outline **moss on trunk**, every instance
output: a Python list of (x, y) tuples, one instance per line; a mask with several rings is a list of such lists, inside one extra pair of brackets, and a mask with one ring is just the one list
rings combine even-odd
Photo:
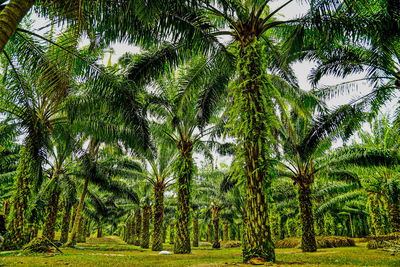
[(125, 241), (129, 244), (135, 244), (136, 238), (136, 221), (134, 215), (134, 213), (133, 212), (131, 216), (128, 220), (126, 226), (126, 239)]
[(57, 218), (59, 202), (59, 199), (61, 191), (58, 185), (58, 179), (57, 177), (53, 177), (54, 181), (53, 187), (50, 193), (47, 206), (46, 211), (47, 214), (43, 231), (43, 235), (47, 237), (50, 241), (54, 240), (55, 233), (55, 229)]
[(388, 215), (391, 228), (392, 232), (400, 232), (400, 208), (398, 203), (392, 203), (388, 202)]
[(219, 222), (220, 212), (222, 209), (222, 207), (215, 202), (213, 202), (211, 206), (212, 219), (213, 225), (213, 241), (212, 248), (220, 248), (219, 235)]
[(151, 206), (147, 205), (146, 204), (143, 208), (142, 213), (143, 211), (142, 226), (142, 232), (141, 247), (144, 248), (149, 248), (150, 238), (150, 232), (149, 234), (150, 226), (151, 210)]
[(15, 191), (12, 203), (13, 203), (11, 211), (9, 220), (8, 231), (5, 237), (5, 241), (2, 246), (2, 250), (12, 250), (21, 249), (25, 244), (29, 242), (29, 235), (27, 229), (25, 229), (26, 211), (28, 207), (28, 201), (30, 193), (31, 173), (30, 174), (31, 166), (31, 161), (29, 157), (29, 154), (24, 147), (20, 152), (21, 158), (18, 166), (17, 173), (15, 180)]
[(271, 172), (269, 171), (272, 167), (270, 162), (267, 157), (271, 152), (270, 145), (273, 144), (273, 136), (270, 130), (277, 127), (278, 124), (274, 115), (274, 110), (271, 98), (275, 93), (268, 76), (264, 72), (267, 67), (263, 65), (264, 59), (263, 60), (261, 49), (256, 37), (250, 34), (249, 36), (242, 36), (238, 49), (237, 70), (240, 82), (236, 88), (234, 88), (232, 95), (234, 103), (230, 110), (230, 119), (231, 131), (236, 137), (240, 139), (240, 146), (238, 146), (238, 153), (243, 155), (245, 162), (246, 184), (246, 215), (247, 221), (245, 235), (245, 241), (243, 244), (243, 260), (246, 262), (253, 258), (261, 258), (265, 261), (275, 261), (275, 254), (270, 232), (268, 214), (268, 207), (265, 195), (265, 191), (269, 190), (272, 179)]
[(223, 241), (229, 241), (229, 223), (227, 222), (223, 222)]
[(313, 211), (311, 199), (311, 188), (309, 184), (299, 186), (298, 195), (300, 210), (300, 214), (302, 229), (302, 238), (301, 245), (303, 252), (315, 252), (317, 249), (317, 243), (316, 243), (314, 227)]
[(179, 154), (176, 164), (175, 169), (178, 176), (178, 205), (176, 218), (177, 220), (177, 231), (175, 239), (174, 248), (174, 254), (187, 254), (191, 252), (189, 228), (190, 204), (190, 191), (191, 181), (194, 169), (193, 161), (192, 156), (192, 152), (194, 144), (190, 141), (186, 140), (182, 140), (176, 145), (178, 146)]
[(69, 205), (65, 205), (64, 210), (61, 227), (61, 233), (60, 242), (64, 243), (67, 242), (68, 239), (69, 227), (71, 216), (71, 211), (72, 207)]
[(209, 223), (208, 226), (208, 230), (207, 241), (211, 243), (212, 243), (213, 239), (213, 228), (212, 223)]
[(194, 218), (193, 219), (193, 247), (198, 247), (199, 245), (199, 235), (198, 218), (196, 217)]
[(152, 250), (155, 251), (161, 251), (163, 248), (163, 238), (164, 210), (164, 198), (165, 184), (161, 181), (156, 181), (153, 188), (154, 190), (154, 201), (153, 211), (154, 219), (154, 229), (152, 241)]
[(142, 221), (142, 215), (140, 209), (137, 210), (136, 219), (136, 237), (135, 244), (136, 246), (140, 246), (141, 244), (141, 237)]

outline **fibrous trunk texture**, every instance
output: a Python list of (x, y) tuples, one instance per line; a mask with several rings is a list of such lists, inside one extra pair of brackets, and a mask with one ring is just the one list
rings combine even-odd
[(199, 245), (199, 234), (198, 219), (196, 216), (193, 220), (193, 247), (198, 247)]
[(43, 231), (43, 236), (45, 236), (50, 240), (54, 240), (56, 223), (58, 211), (59, 201), (60, 194), (61, 192), (58, 185), (58, 181), (57, 177), (53, 177), (54, 181), (54, 186), (50, 194), (48, 201), (47, 210), (47, 214)]
[(24, 229), (26, 212), (28, 208), (28, 200), (30, 192), (31, 174), (30, 172), (31, 168), (30, 164), (29, 153), (27, 153), (25, 147), (20, 151), (21, 157), (18, 167), (17, 174), (15, 180), (16, 182), (12, 208), (9, 220), (8, 229), (5, 240), (2, 246), (2, 250), (14, 250), (22, 248), (23, 245), (28, 242), (29, 238), (28, 231)]
[(154, 199), (155, 199), (153, 208), (154, 224), (154, 230), (152, 240), (152, 250), (155, 251), (160, 251), (163, 249), (163, 245), (164, 211), (164, 198), (165, 184), (162, 182), (157, 181), (154, 185)]
[(135, 218), (132, 213), (132, 215), (129, 219), (126, 226), (126, 242), (129, 244), (135, 244), (136, 238), (136, 223)]
[(298, 194), (300, 209), (300, 213), (302, 228), (302, 238), (301, 245), (303, 252), (314, 252), (317, 250), (317, 246), (315, 237), (314, 224), (313, 215), (313, 211), (311, 199), (311, 189), (310, 185), (306, 184), (299, 187)]
[(223, 241), (229, 241), (229, 224), (228, 222), (224, 222), (223, 225)]
[(69, 227), (71, 216), (71, 211), (72, 207), (69, 205), (65, 205), (64, 210), (63, 219), (62, 217), (61, 233), (60, 242), (64, 243), (67, 242), (68, 239)]
[(212, 248), (220, 248), (219, 235), (219, 218), (222, 207), (217, 204), (218, 203), (213, 203), (211, 207), (212, 218), (213, 224), (213, 228), (214, 232)]
[(190, 202), (190, 189), (191, 181), (193, 173), (193, 165), (192, 152), (194, 144), (191, 141), (181, 140), (178, 144), (179, 156), (177, 162), (176, 170), (178, 177), (178, 202), (177, 215), (176, 217), (177, 229), (174, 246), (174, 254), (187, 254), (191, 252), (190, 236), (189, 231)]
[(211, 243), (213, 239), (212, 240), (213, 228), (211, 223), (209, 223), (208, 226), (208, 230), (207, 241)]
[(84, 216), (81, 216), (79, 224), (78, 229), (76, 240), (76, 242), (83, 243), (84, 241), (84, 239), (83, 234), (84, 236), (85, 221), (83, 217)]
[(34, 4), (37, 1), (33, 0), (11, 0), (0, 13), (0, 52), (2, 52), (5, 46), (9, 40), (16, 30), (19, 24)]
[(140, 209), (137, 210), (136, 221), (136, 237), (135, 244), (136, 246), (140, 246), (141, 244), (141, 237), (142, 221), (142, 215), (140, 211)]
[(263, 73), (265, 69), (262, 65), (263, 59), (257, 40), (250, 38), (248, 42), (242, 42), (239, 48), (239, 55), (237, 68), (240, 80), (238, 87), (234, 89), (233, 94), (234, 106), (231, 108), (230, 119), (233, 123), (233, 132), (241, 141), (243, 145), (238, 148), (241, 149), (245, 159), (246, 187), (246, 224), (245, 239), (243, 243), (243, 260), (246, 262), (253, 258), (261, 258), (265, 261), (275, 261), (275, 254), (270, 232), (268, 213), (268, 206), (264, 192), (269, 190), (272, 178), (269, 169), (272, 168), (269, 164), (268, 158), (269, 146), (268, 140), (273, 138), (269, 130), (276, 121), (274, 117), (272, 100), (268, 98), (273, 92), (271, 82), (265, 74)]
[(375, 235), (384, 235), (385, 233), (381, 211), (378, 198), (379, 198), (377, 194), (373, 193), (368, 193), (368, 201), (372, 225), (373, 228), (375, 232)]
[(215, 218), (214, 220), (213, 218), (213, 231), (214, 229), (213, 241), (212, 248), (220, 248), (219, 235), (219, 218)]
[(143, 214), (142, 223), (143, 221), (142, 228), (142, 234), (141, 247), (144, 248), (149, 248), (150, 236), (149, 229), (150, 231), (150, 226), (151, 210), (151, 206), (147, 205), (143, 207)]
[(388, 203), (388, 211), (389, 221), (391, 226), (392, 232), (400, 232), (400, 208), (398, 203), (394, 204), (392, 203)]

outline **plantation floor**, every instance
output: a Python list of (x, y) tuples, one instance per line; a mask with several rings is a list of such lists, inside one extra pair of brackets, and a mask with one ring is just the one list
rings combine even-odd
[[(194, 249), (191, 255), (161, 255), (148, 249), (143, 250), (135, 246), (126, 245), (116, 237), (107, 237), (102, 239), (90, 238), (86, 244), (77, 244), (85, 249), (77, 249), (63, 248), (64, 255), (45, 254), (43, 255), (14, 255), (0, 254), (0, 266), (94, 266), (98, 267), (103, 266), (149, 266), (153, 267), (164, 266), (194, 266), (199, 267), (214, 266), (253, 266), (241, 264), (241, 252), (240, 248), (225, 248), (218, 250), (213, 250), (208, 248), (202, 247)], [(321, 249), (315, 253), (303, 253), (298, 249), (276, 249), (276, 256), (277, 262), (272, 266), (400, 266), (400, 254), (394, 255), (381, 250), (369, 250), (365, 247), (365, 243), (358, 243), (357, 247)], [(172, 246), (166, 245), (165, 249), (172, 251)]]

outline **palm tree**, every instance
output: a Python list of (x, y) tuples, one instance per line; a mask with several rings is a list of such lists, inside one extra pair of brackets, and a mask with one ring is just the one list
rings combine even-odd
[(302, 250), (305, 252), (311, 252), (316, 251), (317, 247), (315, 237), (312, 199), (312, 189), (317, 173), (327, 165), (321, 164), (318, 158), (324, 155), (329, 148), (332, 141), (339, 136), (340, 133), (352, 131), (349, 129), (342, 131), (339, 129), (345, 127), (349, 128), (357, 126), (354, 120), (357, 110), (349, 106), (343, 106), (328, 114), (323, 114), (318, 118), (311, 120), (305, 118), (301, 118), (293, 114), (291, 121), (287, 120), (283, 123), (285, 132), (282, 137), (283, 141), (284, 160), (281, 161), (279, 165), (283, 167), (284, 171), (276, 175), (291, 178), (298, 187), (298, 200), (302, 225)]
[[(65, 246), (73, 246), (75, 245), (85, 199), (89, 186), (89, 182), (102, 188), (102, 190), (111, 191), (130, 200), (135, 203), (139, 202), (138, 196), (128, 184), (124, 181), (118, 181), (112, 178), (116, 176), (126, 177), (131, 175), (136, 171), (140, 171), (141, 169), (140, 165), (135, 161), (125, 158), (118, 157), (121, 155), (104, 154), (100, 147), (100, 142), (91, 136), (86, 153), (81, 156), (77, 172), (75, 174), (76, 177), (84, 178), (80, 199), (77, 207), (72, 230), (67, 242)], [(107, 146), (103, 149), (107, 150)]]
[(156, 104), (151, 107), (158, 121), (164, 122), (154, 127), (176, 145), (178, 152), (177, 158), (174, 163), (174, 171), (177, 183), (178, 205), (176, 220), (176, 238), (174, 246), (174, 252), (179, 254), (190, 253), (191, 249), (190, 244), (190, 237), (188, 228), (190, 211), (190, 190), (195, 168), (192, 155), (194, 149), (207, 149), (201, 138), (210, 133), (213, 129), (207, 126), (212, 116), (216, 114), (219, 102), (221, 98), (217, 96), (210, 100), (208, 96), (216, 91), (220, 92), (225, 90), (229, 77), (226, 70), (221, 70), (215, 59), (210, 59), (202, 57), (198, 57), (180, 69), (169, 75), (164, 79), (158, 80), (155, 84), (155, 89), (160, 93), (160, 97)]
[[(59, 207), (59, 199), (62, 191), (69, 192), (70, 190), (68, 181), (63, 181), (63, 176), (68, 174), (68, 163), (70, 163), (73, 152), (78, 149), (81, 141), (79, 138), (75, 138), (71, 133), (71, 128), (64, 125), (57, 125), (53, 131), (51, 140), (54, 145), (50, 153), (52, 157), (50, 179), (47, 186), (49, 192), (45, 223), (43, 231), (43, 235), (47, 237), (50, 241), (54, 239), (56, 221)], [(70, 207), (66, 207), (69, 211), (74, 198), (67, 201), (64, 203)], [(68, 183), (63, 189), (63, 182)]]
[(172, 164), (175, 159), (175, 152), (173, 147), (165, 142), (161, 141), (157, 148), (157, 153), (153, 156), (150, 155), (145, 161), (146, 165), (150, 167), (150, 170), (144, 169), (142, 173), (137, 173), (139, 177), (143, 178), (153, 186), (154, 201), (153, 208), (153, 216), (154, 228), (152, 240), (152, 251), (158, 251), (162, 250), (163, 246), (164, 213), (164, 193), (167, 188), (172, 185), (173, 177), (171, 177), (173, 171)]
[[(4, 247), (12, 248), (19, 247), (28, 241), (25, 233), (25, 214), (27, 210), (31, 186), (36, 193), (43, 180), (43, 172), (42, 165), (45, 159), (46, 149), (50, 148), (50, 133), (56, 124), (65, 122), (63, 117), (59, 116), (60, 105), (68, 94), (69, 76), (72, 70), (72, 56), (57, 48), (56, 43), (45, 50), (37, 50), (41, 46), (30, 39), (25, 34), (19, 33), (4, 53), (8, 66), (11, 70), (6, 77), (7, 85), (12, 91), (8, 91), (3, 88), (1, 94), (1, 107), (3, 113), (9, 114), (26, 134), (25, 141), (25, 146), (21, 151), (21, 159), (17, 176), (15, 196), (13, 203), (13, 217), (10, 222), (10, 234), (13, 244), (4, 245)], [(64, 35), (60, 36), (57, 43), (73, 45), (74, 41), (68, 40), (71, 36), (67, 31)], [(28, 82), (29, 75), (33, 75), (37, 78)], [(60, 64), (59, 60), (63, 60), (64, 64)], [(26, 54), (32, 54), (27, 59)]]
[(216, 170), (213, 166), (207, 168), (203, 168), (199, 174), (198, 180), (199, 180), (197, 188), (196, 188), (203, 202), (207, 203), (211, 212), (212, 221), (214, 233), (212, 247), (215, 248), (220, 248), (220, 241), (219, 243), (220, 235), (220, 217), (222, 209), (231, 210), (233, 204), (228, 201), (232, 199), (227, 198), (227, 190), (230, 189), (227, 185), (227, 173), (228, 173), (227, 169), (221, 168), (220, 170)]
[[(399, 190), (398, 187), (399, 180), (396, 174), (397, 166), (392, 166), (392, 163), (386, 164), (383, 161), (381, 164), (368, 167), (369, 171), (365, 176), (369, 176), (369, 178), (365, 179), (366, 189), (371, 195), (368, 199), (378, 205), (377, 199), (384, 198), (392, 230), (392, 231), (396, 232), (400, 230), (399, 225), (399, 220), (397, 216), (400, 210), (399, 201), (397, 198)], [(358, 147), (361, 147), (370, 151), (375, 150), (390, 150), (397, 149), (400, 145), (400, 141), (396, 130), (391, 124), (387, 115), (381, 115), (369, 124), (370, 125), (371, 133), (364, 130), (358, 131), (358, 136), (360, 140), (358, 144), (354, 144)], [(371, 210), (374, 205), (371, 203)]]

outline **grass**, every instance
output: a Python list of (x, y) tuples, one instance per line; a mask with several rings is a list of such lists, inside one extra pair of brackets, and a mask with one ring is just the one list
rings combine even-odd
[[(46, 254), (32, 255), (4, 255), (0, 254), (0, 265), (7, 266), (94, 266), (98, 267), (105, 266), (194, 266), (200, 267), (213, 266), (252, 266), (241, 264), (241, 248), (225, 248), (217, 250), (213, 250), (209, 248), (195, 248), (190, 255), (161, 255), (148, 249), (143, 250), (138, 247), (125, 245), (119, 238), (113, 237), (108, 237), (99, 239), (90, 238), (86, 244), (78, 244), (78, 246), (84, 247), (84, 250), (66, 248), (62, 249), (64, 253), (63, 255)], [(320, 249), (314, 253), (303, 253), (298, 249), (276, 249), (276, 262), (273, 266), (400, 266), (400, 254), (393, 256), (389, 253), (381, 250), (368, 250), (365, 243), (359, 243), (356, 247), (336, 248)], [(165, 243), (165, 250), (172, 251), (172, 246)]]

